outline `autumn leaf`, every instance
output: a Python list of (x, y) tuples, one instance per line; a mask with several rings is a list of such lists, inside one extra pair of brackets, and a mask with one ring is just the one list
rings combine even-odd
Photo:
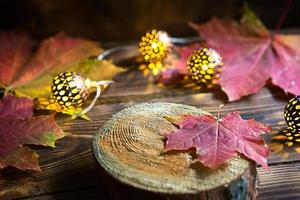
[(200, 116), (186, 115), (174, 117), (167, 117), (166, 119), (178, 125), (179, 129), (168, 134), (167, 135), (166, 150), (187, 150), (195, 147), (197, 155), (197, 159), (206, 166), (211, 168), (215, 168), (226, 162), (229, 159), (235, 156), (239, 153), (250, 159), (255, 161), (260, 164), (266, 169), (268, 169), (267, 161), (267, 157), (269, 153), (269, 148), (264, 144), (264, 140), (261, 138), (261, 134), (271, 131), (270, 128), (252, 119), (248, 120), (243, 120), (238, 112), (232, 112), (225, 115), (222, 119), (218, 119), (211, 115), (202, 115)]
[(0, 45), (1, 43), (0, 52), (0, 71), (1, 69), (0, 78), (0, 83), (4, 85), (9, 85), (13, 80), (15, 75), (22, 67), (28, 60), (28, 59), (31, 55), (31, 49), (33, 45), (33, 42), (30, 37), (25, 34), (21, 33), (7, 32), (0, 32)]
[(84, 39), (68, 37), (62, 33), (58, 33), (58, 34), (43, 41), (40, 45), (37, 51), (33, 56), (28, 64), (24, 66), (16, 76), (12, 84), (13, 88), (27, 83), (54, 68), (60, 71), (63, 71), (66, 65), (74, 64), (79, 61), (85, 59), (90, 56), (97, 55), (102, 51), (95, 42), (89, 41)]
[(228, 96), (230, 101), (237, 100), (244, 96), (258, 92), (262, 89), (268, 79), (272, 78), (272, 83), (280, 87), (285, 91), (296, 95), (300, 93), (300, 80), (296, 77), (300, 72), (300, 35), (284, 35), (276, 33), (270, 33), (250, 9), (246, 9), (244, 15), (239, 23), (214, 18), (206, 24), (191, 24), (191, 27), (195, 29), (201, 37), (205, 39), (209, 47), (214, 48), (219, 51), (223, 59), (224, 64), (220, 79), (220, 84), (222, 88)]
[(175, 49), (174, 49), (177, 55), (178, 55), (177, 58), (172, 58), (170, 62), (171, 62), (171, 66), (167, 68), (173, 68), (179, 71), (179, 73), (183, 74), (187, 74), (188, 72), (186, 65), (187, 65), (187, 60), (193, 52), (195, 50), (201, 47), (199, 43), (195, 43), (187, 46), (175, 46)]
[(85, 78), (89, 78), (91, 80), (109, 80), (113, 78), (117, 74), (126, 71), (126, 69), (122, 68), (116, 66), (110, 61), (105, 60), (101, 61), (93, 59), (89, 60), (85, 60), (75, 63), (77, 64), (67, 65), (63, 67), (65, 68), (60, 70), (56, 69), (49, 70), (47, 73), (23, 86), (17, 88), (17, 94), (20, 96), (24, 95), (34, 97), (49, 97), (51, 93), (51, 89), (50, 85), (52, 84), (53, 77), (60, 73), (62, 71), (73, 71), (79, 74)]
[(65, 136), (65, 134), (58, 126), (55, 122), (53, 115), (33, 117), (33, 104), (32, 100), (25, 98), (18, 98), (7, 94), (0, 102), (0, 151), (0, 167), (2, 168), (9, 165), (22, 169), (32, 169), (39, 170), (39, 166), (33, 163), (37, 163), (37, 154), (22, 145), (29, 144), (40, 145), (53, 147), (56, 140)]
[(9, 154), (4, 156), (0, 156), (0, 169), (2, 169), (8, 166), (12, 166), (22, 170), (26, 170), (30, 169), (32, 170), (41, 171), (41, 170), (38, 163), (38, 156), (36, 152), (25, 146), (26, 147), (19, 147), (15, 150)]
[[(0, 86), (4, 87), (8, 90), (14, 90), (18, 96), (26, 96), (32, 98), (50, 96), (50, 87), (53, 77), (61, 72), (66, 70), (73, 71), (91, 79), (99, 80), (106, 79), (112, 79), (114, 75), (125, 70), (114, 65), (109, 61), (100, 61), (89, 59), (87, 58), (99, 55), (103, 51), (96, 42), (91, 41), (81, 38), (69, 37), (62, 33), (59, 33), (52, 37), (43, 41), (39, 46), (36, 52), (31, 57), (31, 41), (28, 37), (21, 34), (15, 34), (6, 32), (2, 32), (0, 36), (1, 45), (0, 50), (0, 68), (1, 72), (0, 81)], [(20, 43), (19, 46), (15, 44)]]
[(75, 119), (78, 117), (89, 121), (91, 120), (86, 114), (82, 114), (83, 109), (81, 108), (83, 107), (72, 107), (74, 106), (66, 107), (62, 106), (56, 101), (52, 98), (39, 98), (35, 99), (35, 105), (34, 107), (38, 110), (45, 110), (54, 111), (58, 113), (61, 113), (73, 116), (71, 118), (71, 119)]

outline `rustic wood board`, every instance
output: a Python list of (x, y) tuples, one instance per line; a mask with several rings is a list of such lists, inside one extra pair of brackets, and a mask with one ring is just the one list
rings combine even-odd
[[(43, 173), (31, 172), (21, 172), (11, 168), (3, 170), (0, 175), (0, 200), (2, 194), (12, 192), (11, 197), (27, 198), (34, 197), (36, 199), (40, 196), (50, 198), (57, 196), (61, 196), (65, 193), (71, 196), (73, 190), (75, 196), (80, 190), (84, 191), (90, 188), (98, 188), (102, 191), (104, 187), (97, 170), (97, 164), (94, 159), (91, 149), (91, 142), (93, 136), (100, 127), (115, 113), (126, 107), (142, 102), (167, 102), (180, 103), (195, 106), (209, 112), (216, 114), (219, 105), (227, 101), (225, 95), (216, 95), (212, 92), (203, 92), (195, 90), (175, 89), (159, 86), (152, 83), (149, 85), (141, 73), (137, 71), (131, 71), (131, 78), (127, 79), (128, 74), (123, 74), (117, 77), (117, 83), (107, 90), (104, 96), (100, 98), (97, 104), (89, 114), (93, 121), (88, 122), (79, 119), (71, 122), (68, 121), (65, 116), (57, 116), (58, 122), (64, 130), (74, 135), (65, 138), (58, 141), (56, 149), (42, 148), (37, 148), (39, 159)], [(279, 169), (272, 173), (269, 173), (259, 168), (259, 173), (262, 178), (260, 183), (261, 189), (259, 192), (262, 199), (273, 199), (276, 195), (280, 198), (288, 198), (295, 199), (299, 198), (299, 192), (296, 187), (299, 182), (297, 178), (299, 174), (299, 168), (297, 164), (300, 163), (300, 156), (291, 147), (284, 151), (290, 155), (286, 158), (281, 155), (275, 154), (271, 154), (268, 162), (272, 165), (270, 170)], [(264, 123), (271, 125), (274, 133), (285, 126), (282, 111), (290, 96), (286, 96), (280, 89), (268, 86), (259, 93), (245, 98), (241, 101), (225, 104), (224, 113), (238, 109), (240, 110), (243, 117), (248, 118), (253, 118)], [(273, 181), (271, 177), (278, 177), (282, 177), (281, 181)], [(287, 191), (290, 186), (292, 192), (281, 192)], [(284, 170), (288, 170), (288, 173), (284, 176)], [(81, 199), (85, 199), (82, 195)]]
[(270, 167), (272, 173), (266, 173), (262, 168), (258, 168), (259, 178), (260, 176), (260, 182), (258, 190), (259, 192), (259, 199), (263, 200), (270, 199), (284, 199), (293, 200), (300, 199), (300, 163), (298, 159), (298, 162), (292, 163), (281, 164), (275, 165)]

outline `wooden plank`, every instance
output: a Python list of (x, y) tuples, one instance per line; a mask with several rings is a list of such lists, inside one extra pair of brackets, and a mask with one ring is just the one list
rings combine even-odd
[[(274, 135), (278, 131), (286, 126), (283, 118), (283, 110), (285, 105), (289, 98), (290, 97), (280, 93), (273, 94), (272, 89), (264, 88), (260, 93), (251, 96), (242, 101), (234, 102), (226, 104), (222, 113), (233, 111), (239, 109), (244, 118), (254, 118), (257, 120), (272, 126)], [(59, 122), (64, 129), (75, 134), (94, 134), (111, 115), (126, 107), (139, 103), (139, 98), (134, 102), (131, 101), (126, 103), (103, 105), (97, 105), (89, 115), (94, 120), (90, 122), (80, 120), (76, 120), (71, 123), (64, 123), (65, 117)], [(216, 114), (218, 110), (218, 105), (222, 104), (222, 100), (215, 97), (213, 93), (200, 93), (198, 94), (193, 94), (175, 97), (169, 97), (150, 99), (149, 102), (166, 102), (181, 103), (199, 107), (206, 111)], [(299, 160), (298, 153), (292, 148), (287, 148), (280, 154), (272, 154), (269, 160), (270, 163), (286, 162)], [(265, 138), (270, 142), (270, 136)]]
[[(64, 130), (74, 135), (57, 141), (57, 149), (37, 148), (43, 173), (22, 172), (12, 169), (7, 169), (2, 172), (3, 179), (0, 182), (0, 196), (2, 191), (17, 191), (16, 197), (26, 197), (34, 195), (43, 195), (51, 193), (63, 192), (64, 191), (98, 186), (103, 187), (100, 176), (98, 176), (97, 169), (91, 150), (91, 140), (93, 135), (103, 124), (108, 119), (115, 113), (124, 108), (144, 101), (145, 99), (136, 98), (134, 101), (128, 100), (123, 103), (105, 104), (98, 103), (89, 114), (93, 121), (88, 121), (80, 120), (68, 121), (67, 117), (61, 115), (57, 117), (58, 122)], [(288, 99), (284, 94), (270, 88), (265, 88), (259, 93), (251, 96), (241, 101), (226, 104), (223, 113), (239, 109), (244, 118), (254, 118), (275, 128), (274, 133), (284, 126), (282, 111)], [(223, 103), (223, 98), (215, 95), (214, 93), (198, 93), (179, 96), (171, 96), (156, 98), (149, 97), (146, 101), (157, 102), (161, 101), (166, 102), (182, 103), (195, 106), (216, 114), (219, 105)], [(280, 155), (276, 154), (272, 154), (269, 160), (271, 164), (294, 161), (299, 161), (298, 153), (291, 149), (286, 151), (290, 155), (286, 160)]]
[(59, 115), (55, 118), (57, 122), (64, 131), (71, 133), (74, 135), (87, 135), (91, 136), (94, 135), (97, 130), (102, 126), (104, 122), (108, 119), (115, 113), (126, 107), (132, 103), (125, 103), (127, 104), (120, 103), (118, 104), (102, 105), (98, 105), (93, 108), (91, 112), (88, 113), (88, 115), (91, 119), (91, 121), (87, 121), (82, 119), (71, 120), (68, 116), (64, 115)]
[[(226, 95), (220, 88), (216, 88), (210, 92), (204, 89), (199, 89), (199, 87), (192, 83), (184, 85), (170, 86), (164, 86), (161, 84), (156, 84), (154, 76), (144, 75), (143, 71), (133, 68), (128, 71), (120, 74), (114, 77), (115, 83), (110, 86), (102, 95), (98, 101), (98, 103), (106, 104), (107, 103), (115, 103), (133, 101), (139, 101), (144, 102), (150, 99), (168, 97), (174, 97), (192, 94), (211, 94), (212, 99), (208, 100), (221, 100), (222, 104), (228, 102), (228, 99)], [(266, 85), (270, 90), (273, 96), (280, 99), (288, 97), (289, 98), (291, 97), (287, 95), (280, 89), (270, 84)], [(246, 102), (252, 96), (242, 98), (242, 102)]]
[(51, 150), (47, 149), (41, 149), (37, 150), (40, 157), (40, 162), (43, 173), (28, 173), (21, 172), (11, 169), (8, 171), (4, 172), (4, 179), (0, 183), (1, 193), (12, 192), (20, 192), (14, 196), (23, 197), (34, 195), (43, 195), (49, 193), (53, 193), (60, 192), (71, 189), (78, 189), (89, 187), (99, 186), (99, 189), (103, 187), (99, 174), (97, 170), (97, 165), (94, 160), (90, 147), (91, 137), (85, 136), (70, 136), (72, 137), (67, 137), (58, 141), (56, 149)]
[(283, 164), (270, 167), (271, 172), (266, 172), (263, 168), (258, 168), (259, 177), (260, 181), (259, 186), (259, 200), (269, 200), (277, 199), (275, 200), (286, 199), (293, 200), (300, 199), (300, 161), (295, 163)]
[(59, 140), (56, 144), (56, 149), (39, 148), (35, 148), (37, 152), (40, 156), (39, 160), (43, 173), (35, 172), (22, 172), (12, 168), (5, 169), (2, 173), (2, 179), (0, 182), (0, 197), (10, 196), (14, 198), (21, 198), (30, 196), (43, 195), (51, 193), (61, 192), (67, 190), (79, 190), (82, 188), (95, 187), (102, 188), (103, 186), (100, 175), (97, 171), (97, 165), (94, 159), (91, 149), (91, 136), (71, 136)]
[[(97, 165), (94, 160), (91, 150), (91, 140), (96, 131), (103, 125), (103, 123), (115, 113), (128, 106), (147, 101), (154, 102), (166, 102), (181, 103), (198, 107), (214, 114), (217, 113), (219, 105), (227, 101), (226, 95), (218, 89), (212, 92), (183, 88), (185, 87), (165, 87), (160, 85), (154, 84), (152, 80), (145, 77), (142, 71), (134, 70), (130, 70), (127, 72), (116, 76), (116, 83), (111, 86), (97, 102), (97, 106), (93, 108), (89, 115), (93, 121), (84, 121), (79, 119), (74, 121), (68, 121), (67, 116), (58, 115), (57, 120), (59, 124), (64, 130), (73, 134), (57, 142), (57, 148), (52, 150), (48, 148), (35, 148), (40, 156), (40, 162), (43, 173), (33, 172), (23, 172), (10, 168), (3, 170), (0, 175), (0, 196), (8, 193), (14, 197), (26, 198), (32, 196), (36, 199), (42, 198), (49, 199), (63, 198), (66, 193), (66, 198), (73, 199), (78, 195), (78, 199), (87, 199), (79, 195), (91, 192), (91, 199), (103, 189), (103, 184), (97, 170)], [(273, 195), (279, 198), (299, 198), (299, 164), (290, 162), (300, 161), (299, 154), (291, 148), (286, 148), (282, 154), (272, 153), (269, 160), (273, 174), (266, 173), (259, 168), (261, 179), (260, 190), (262, 199), (272, 199)], [(290, 97), (285, 95), (282, 91), (275, 87), (269, 86), (259, 93), (245, 98), (240, 101), (225, 104), (224, 113), (239, 109), (244, 118), (253, 118), (267, 124), (271, 125), (274, 129), (273, 133), (284, 127), (283, 113), (283, 109)], [(270, 142), (270, 136), (266, 138)]]
[(182, 87), (170, 87), (172, 86), (167, 87), (160, 84), (156, 84), (154, 79), (157, 79), (150, 75), (145, 75), (143, 71), (135, 69), (131, 69), (128, 71), (120, 74), (114, 77), (115, 83), (110, 86), (111, 87), (104, 92), (100, 100), (105, 103), (114, 103), (135, 100), (139, 97), (143, 99), (152, 98), (158, 98), (166, 96), (169, 96), (198, 93), (200, 91), (195, 89), (196, 88), (187, 90), (186, 88)]
[[(224, 108), (222, 113), (224, 113), (236, 110), (240, 110), (241, 114), (246, 118), (253, 118), (264, 123), (271, 125), (275, 131), (280, 128), (284, 127), (283, 110), (285, 105), (289, 98), (281, 94), (273, 95), (269, 88), (264, 88), (260, 93), (251, 96), (242, 101), (227, 103)], [(77, 120), (70, 122), (65, 117), (60, 116), (58, 119), (58, 123), (67, 131), (69, 131), (75, 134), (92, 134), (114, 113), (124, 108), (145, 101), (138, 98), (132, 101), (122, 103), (110, 104), (99, 104), (88, 114), (92, 120), (91, 122), (81, 120)], [(218, 110), (219, 105), (223, 103), (223, 99), (218, 98), (212, 93), (199, 93), (197, 94), (192, 94), (174, 97), (152, 98), (148, 99), (148, 102), (166, 102), (181, 103), (198, 107), (206, 111), (216, 114)]]
[[(270, 167), (272, 173), (266, 172), (263, 168), (258, 168), (258, 171), (260, 179), (259, 188), (258, 186), (259, 194), (259, 200), (273, 200), (276, 196), (276, 199), (287, 199), (291, 200), (300, 198), (300, 163), (294, 163), (292, 164), (286, 164), (274, 166)], [(106, 192), (100, 188), (92, 189), (82, 189), (79, 191), (69, 191), (47, 195), (29, 198), (23, 198), (27, 200), (47, 199), (45, 200), (64, 199), (70, 199), (74, 200), (85, 199), (95, 199), (101, 195), (101, 199), (110, 199), (106, 196)]]
[(108, 194), (101, 188), (90, 188), (86, 189), (75, 190), (67, 191), (63, 191), (65, 192), (51, 194), (33, 197), (23, 198), (25, 200), (42, 200), (40, 199), (47, 200), (93, 200), (98, 199), (105, 200), (109, 200)]

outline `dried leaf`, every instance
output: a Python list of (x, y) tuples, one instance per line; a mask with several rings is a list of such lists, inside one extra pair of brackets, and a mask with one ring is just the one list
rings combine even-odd
[(25, 119), (31, 117), (33, 114), (33, 101), (29, 99), (25, 98), (20, 98), (18, 99), (10, 95), (9, 95), (5, 97), (0, 101), (0, 119), (13, 119), (11, 120), (18, 119)]
[(220, 79), (220, 84), (222, 88), (228, 96), (230, 101), (237, 100), (244, 96), (258, 92), (265, 84), (270, 77), (273, 83), (288, 92), (295, 94), (300, 94), (300, 80), (296, 78), (300, 71), (300, 35), (290, 35), (270, 34), (267, 30), (251, 10), (247, 9), (239, 24), (235, 22), (222, 20), (214, 17), (210, 22), (198, 25), (190, 24), (206, 41), (209, 46), (218, 50), (223, 58), (224, 64)]
[[(0, 166), (6, 167), (5, 163), (7, 163), (21, 169), (23, 169), (27, 162), (26, 158), (29, 157), (33, 160), (37, 158), (31, 151), (24, 149), (20, 149), (23, 145), (27, 144), (31, 144), (48, 146), (53, 147), (56, 140), (61, 138), (65, 136), (65, 134), (58, 126), (55, 122), (53, 115), (44, 116), (32, 117), (33, 106), (33, 102), (29, 99), (25, 98), (17, 98), (13, 96), (9, 95), (0, 100), (0, 142), (1, 140), (0, 149), (0, 157), (3, 158)], [(28, 165), (30, 169), (38, 169), (38, 166), (32, 166)], [(22, 166), (17, 166), (19, 162)], [(18, 157), (19, 155), (25, 156), (23, 157)], [(25, 161), (17, 161), (22, 159)]]
[(62, 33), (58, 33), (58, 34), (43, 41), (40, 45), (37, 51), (33, 56), (28, 64), (22, 68), (15, 78), (13, 84), (12, 82), (12, 87), (16, 87), (27, 83), (44, 74), (46, 74), (51, 70), (55, 69), (58, 71), (64, 71), (66, 65), (76, 64), (78, 61), (83, 60), (91, 56), (98, 55), (102, 50), (98, 47), (97, 43), (87, 40), (79, 38), (75, 38), (69, 37)]
[(30, 169), (32, 170), (41, 171), (41, 170), (38, 163), (38, 156), (36, 152), (32, 150), (28, 147), (18, 147), (18, 148), (9, 154), (5, 156), (0, 156), (0, 169), (2, 169), (6, 167), (7, 166), (12, 166), (22, 170), (26, 170)]
[(38, 97), (46, 97), (50, 95), (50, 86), (52, 82), (52, 78), (60, 72), (68, 70), (74, 71), (93, 80), (112, 79), (114, 75), (125, 70), (114, 65), (109, 61), (99, 61), (95, 59), (87, 59), (90, 57), (96, 56), (103, 51), (102, 50), (97, 43), (85, 39), (79, 38), (68, 37), (64, 34), (60, 33), (43, 41), (35, 53), (31, 56), (31, 42), (30, 38), (22, 34), (6, 33), (4, 32), (0, 34), (1, 47), (0, 48), (0, 71), (3, 72), (0, 76), (0, 86), (4, 86), (8, 90), (14, 90), (18, 96), (25, 96), (33, 98)]
[(1, 43), (0, 52), (0, 84), (5, 85), (10, 85), (15, 75), (22, 67), (28, 60), (31, 55), (32, 41), (27, 35), (21, 33), (5, 32), (1, 32), (0, 35), (0, 45)]
[(55, 112), (69, 115), (73, 116), (71, 118), (72, 120), (77, 118), (79, 117), (86, 120), (90, 121), (91, 120), (86, 114), (82, 114), (83, 109), (80, 107), (73, 107), (71, 106), (67, 108), (63, 106), (62, 106), (51, 98), (39, 98), (35, 100), (35, 107), (36, 109), (45, 110), (55, 111)]
[(181, 127), (177, 130), (167, 134), (166, 150), (187, 150), (191, 148), (195, 148), (198, 156), (198, 160), (206, 166), (211, 168), (215, 168), (224, 163), (232, 157), (236, 156), (238, 152), (262, 165), (264, 168), (268, 169), (267, 161), (267, 157), (269, 153), (269, 148), (265, 145), (261, 135), (262, 134), (270, 131), (270, 128), (252, 119), (248, 120), (243, 120), (238, 112), (234, 112), (227, 114), (221, 119), (217, 119), (211, 115), (204, 115), (198, 116), (186, 115), (173, 118), (168, 117), (167, 120), (180, 126)]

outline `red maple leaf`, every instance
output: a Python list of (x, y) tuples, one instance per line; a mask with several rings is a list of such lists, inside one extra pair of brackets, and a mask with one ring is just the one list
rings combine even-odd
[(0, 102), (0, 168), (10, 165), (22, 169), (31, 169), (40, 170), (38, 165), (37, 154), (29, 148), (22, 145), (31, 144), (49, 146), (53, 147), (56, 140), (65, 136), (65, 134), (58, 126), (55, 122), (53, 115), (33, 117), (33, 104), (32, 100), (25, 98), (17, 98), (7, 94)]
[(272, 78), (272, 83), (280, 87), (286, 91), (295, 94), (300, 94), (300, 79), (297, 77), (300, 72), (300, 35), (285, 35), (274, 33), (270, 33), (253, 13), (247, 8), (239, 24), (233, 21), (227, 21), (216, 18), (207, 23), (198, 25), (191, 23), (191, 27), (198, 31), (201, 37), (205, 39), (209, 47), (214, 48), (220, 53), (223, 58), (224, 65), (220, 78), (220, 84), (222, 88), (228, 96), (230, 101), (237, 100), (244, 96), (258, 92), (265, 84), (268, 79)]
[(267, 157), (269, 153), (269, 148), (265, 145), (264, 141), (261, 137), (262, 133), (270, 132), (270, 128), (252, 119), (248, 120), (243, 120), (238, 112), (232, 112), (225, 115), (222, 119), (218, 119), (211, 115), (203, 115), (199, 116), (185, 115), (181, 117), (179, 121), (169, 120), (177, 124), (181, 127), (177, 130), (167, 134), (166, 150), (187, 150), (191, 148), (196, 148), (198, 158), (197, 159), (206, 166), (211, 168), (215, 168), (224, 163), (224, 162), (240, 153), (250, 159), (255, 161), (260, 164), (265, 168), (268, 169), (267, 161)]

